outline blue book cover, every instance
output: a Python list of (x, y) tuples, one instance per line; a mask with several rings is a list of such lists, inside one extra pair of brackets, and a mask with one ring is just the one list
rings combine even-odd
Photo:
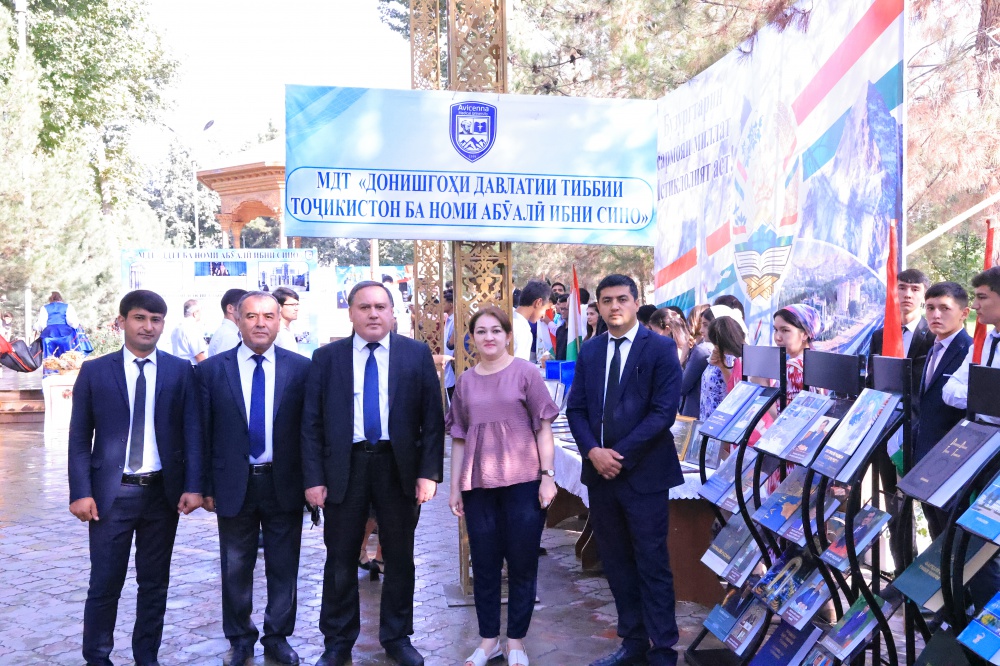
[[(735, 481), (737, 456), (735, 450), (719, 467), (698, 490), (700, 495), (714, 504), (719, 504), (722, 499), (733, 486)], [(743, 463), (743, 470), (752, 469), (757, 455), (753, 449), (747, 448), (745, 452)]]
[(775, 532), (776, 532), (799, 511), (802, 502), (803, 484), (807, 471), (806, 467), (796, 467), (753, 515), (752, 518), (760, 524)]
[(741, 442), (744, 437), (750, 435), (747, 431), (750, 425), (766, 408), (776, 393), (778, 389), (769, 388), (764, 390), (745, 404), (741, 411), (737, 414), (719, 438), (723, 442), (736, 443)]
[(976, 500), (972, 506), (959, 518), (958, 523), (971, 532), (991, 541), (997, 542), (1000, 535), (1000, 475), (998, 475)]
[(959, 642), (992, 664), (1000, 664), (1000, 636), (977, 619), (968, 624), (958, 637)]
[[(943, 539), (943, 534), (916, 557), (911, 565), (894, 581), (894, 586), (914, 602), (930, 611), (936, 612), (943, 607), (944, 602), (940, 578), (940, 564)], [(967, 548), (964, 575), (966, 583), (988, 562), (998, 550), (997, 545), (987, 541), (976, 535), (972, 535)]]
[(761, 437), (754, 447), (765, 452), (782, 458), (802, 432), (809, 426), (818, 415), (823, 413), (829, 408), (831, 401), (829, 397), (820, 394), (802, 391), (778, 416)]
[(764, 387), (757, 384), (743, 381), (737, 384), (705, 421), (700, 428), (700, 432), (716, 438), (720, 436), (746, 403), (762, 391)]
[[(859, 558), (890, 519), (889, 514), (867, 504), (854, 518), (853, 533), (856, 551)], [(842, 571), (846, 571), (849, 565), (846, 533), (839, 536), (821, 555), (821, 560)]]
[(811, 575), (780, 610), (780, 614), (785, 621), (796, 629), (801, 629), (806, 626), (819, 609), (831, 596), (829, 589), (818, 568)]
[(751, 537), (749, 528), (741, 515), (735, 513), (721, 530), (700, 560), (718, 575), (722, 575), (726, 568), (743, 546)]
[(884, 410), (892, 394), (865, 388), (839, 423), (822, 450), (812, 463), (812, 469), (833, 479), (849, 458), (862, 443)]
[(810, 651), (818, 640), (822, 632), (819, 628), (811, 625), (801, 630), (796, 629), (790, 625), (783, 622), (770, 636), (754, 657), (749, 666), (797, 666), (802, 663), (806, 653)]
[(706, 618), (704, 626), (721, 641), (724, 641), (739, 617), (749, 606), (753, 602), (754, 598), (750, 592), (751, 586), (745, 588), (733, 587), (727, 593), (721, 603), (716, 605)]

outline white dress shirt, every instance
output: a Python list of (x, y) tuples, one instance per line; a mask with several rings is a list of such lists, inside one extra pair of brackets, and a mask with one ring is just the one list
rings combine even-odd
[(902, 331), (903, 351), (904, 356), (908, 356), (909, 351), (915, 332), (921, 321), (919, 316), (909, 323), (904, 325), (904, 330)]
[[(257, 458), (250, 457), (251, 464), (273, 463), (273, 430), (274, 408), (275, 372), (275, 357), (274, 344), (263, 353), (264, 360), (261, 365), (264, 371), (265, 383), (265, 403), (264, 407), (265, 435), (265, 452)], [(237, 351), (238, 365), (247, 421), (249, 427), (253, 374), (257, 366), (256, 361), (251, 357), (257, 353), (242, 343)]]
[[(936, 339), (929, 352), (925, 363), (923, 384), (926, 385), (936, 370), (948, 348), (952, 342), (957, 336), (962, 329), (960, 329), (941, 341)], [(942, 346), (935, 352), (935, 347), (939, 344)]]
[(531, 355), (534, 350), (530, 324), (527, 318), (515, 310), (513, 314), (512, 326), (513, 330), (514, 346), (514, 357), (526, 360), (531, 361)]
[(123, 346), (124, 367), (128, 397), (130, 408), (129, 434), (126, 440), (125, 463), (126, 473), (141, 474), (162, 470), (162, 466), (158, 451), (155, 430), (154, 413), (157, 372), (156, 354), (155, 350), (143, 360), (149, 361), (144, 366), (143, 370), (146, 386), (145, 404), (144, 408), (145, 412), (142, 465), (138, 470), (133, 470), (128, 467), (132, 436), (131, 425), (133, 420), (136, 383), (139, 376), (139, 368), (135, 361), (138, 357)]
[[(366, 441), (364, 423), (363, 400), (365, 367), (371, 351), (365, 346), (369, 343), (355, 333), (353, 337), (353, 385), (354, 391), (354, 431), (353, 442)], [(388, 383), (389, 365), (389, 353), (390, 335), (388, 334), (379, 342), (380, 346), (374, 351), (376, 363), (378, 368), (379, 392), (379, 407), (381, 426), (381, 440), (390, 440), (389, 425)]]
[(207, 355), (210, 357), (222, 352), (230, 350), (236, 347), (241, 341), (241, 336), (237, 325), (229, 319), (225, 318), (212, 336), (208, 346)]
[[(74, 308), (71, 304), (67, 304), (67, 307), (65, 315), (66, 319), (66, 325), (74, 329), (79, 328), (80, 322), (77, 314)], [(40, 310), (33, 326), (34, 330), (40, 333), (48, 324), (48, 311), (44, 305)]]
[(207, 352), (207, 346), (204, 340), (203, 329), (200, 323), (192, 317), (185, 317), (180, 325), (172, 331), (171, 339), (173, 355), (188, 361), (193, 365), (197, 363), (196, 355)]
[[(957, 409), (967, 409), (969, 366), (973, 363), (974, 344), (969, 349), (966, 357), (961, 366), (956, 370), (943, 388), (942, 398), (945, 403)], [(1000, 337), (1000, 332), (995, 328), (987, 337), (982, 352), (981, 362), (984, 366), (989, 359), (990, 351), (995, 339)], [(1000, 368), (1000, 349), (999, 347), (990, 367)], [(992, 423), (1000, 423), (1000, 420), (989, 417), (981, 416), (983, 420)]]
[(294, 333), (282, 324), (279, 328), (279, 331), (274, 343), (277, 346), (292, 352), (298, 353), (298, 344)]

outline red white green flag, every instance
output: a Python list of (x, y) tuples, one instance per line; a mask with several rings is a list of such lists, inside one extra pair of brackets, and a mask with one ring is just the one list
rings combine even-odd
[(587, 333), (585, 313), (582, 311), (580, 293), (575, 264), (572, 271), (572, 288), (570, 292), (567, 328), (567, 343), (566, 360), (577, 360), (580, 348)]

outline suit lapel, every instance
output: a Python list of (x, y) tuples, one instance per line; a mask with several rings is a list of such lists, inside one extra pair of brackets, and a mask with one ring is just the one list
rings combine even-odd
[(644, 327), (640, 325), (629, 351), (619, 387), (618, 398), (622, 396), (633, 374), (638, 363), (638, 359), (651, 333)]
[(401, 362), (400, 351), (398, 341), (398, 336), (390, 333), (389, 361), (388, 380), (388, 406), (391, 413), (398, 382), (398, 368)]
[(237, 351), (240, 347), (237, 347), (225, 353), (223, 364), (233, 398), (236, 404), (240, 406), (241, 414), (245, 417), (240, 421), (248, 432), (248, 421), (249, 417), (247, 407), (244, 398), (239, 372)]
[(276, 419), (281, 402), (283, 390), (287, 381), (288, 375), (288, 371), (287, 364), (283, 361), (281, 352), (285, 350), (275, 347), (275, 378), (272, 419)]
[(943, 353), (934, 370), (932, 377), (925, 387), (925, 391), (942, 377), (944, 370), (954, 359), (958, 355), (965, 356), (965, 350), (960, 349), (960, 344), (961, 334), (950, 343)]
[(155, 386), (154, 401), (154, 420), (156, 415), (156, 407), (159, 401), (163, 387), (166, 382), (166, 376), (165, 363), (163, 363), (165, 352), (158, 350), (156, 352), (156, 365), (157, 369)]
[(130, 407), (130, 402), (128, 394), (125, 374), (124, 369), (124, 355), (121, 349), (109, 356), (112, 361), (112, 373), (121, 393), (122, 399), (126, 407)]
[[(910, 359), (915, 359), (921, 356), (926, 356), (927, 351), (923, 349), (933, 344), (935, 335), (930, 332), (925, 318), (921, 318), (911, 337), (911, 343), (907, 355)], [(930, 337), (929, 345), (924, 341)]]
[(606, 333), (599, 335), (599, 342), (596, 353), (597, 371), (593, 380), (598, 389), (595, 393), (597, 401), (596, 408), (601, 411), (597, 412), (603, 414), (603, 404), (607, 383), (607, 364), (608, 362), (607, 351), (609, 335)]
[(354, 333), (352, 336), (344, 339), (345, 344), (341, 345), (336, 354), (333, 358), (340, 375), (340, 385), (347, 394), (348, 398), (347, 403), (349, 405), (350, 415), (349, 421), (353, 434), (354, 412), (354, 367), (353, 363), (354, 343)]

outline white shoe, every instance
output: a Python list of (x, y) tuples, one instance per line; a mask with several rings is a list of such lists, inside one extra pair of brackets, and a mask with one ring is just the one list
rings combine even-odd
[(489, 661), (502, 655), (502, 652), (499, 641), (498, 641), (493, 650), (488, 654), (484, 652), (482, 648), (478, 648), (465, 660), (465, 664), (471, 663), (475, 666), (485, 666)]
[(522, 650), (513, 649), (509, 651), (506, 655), (508, 666), (529, 666), (529, 661), (526, 653)]

